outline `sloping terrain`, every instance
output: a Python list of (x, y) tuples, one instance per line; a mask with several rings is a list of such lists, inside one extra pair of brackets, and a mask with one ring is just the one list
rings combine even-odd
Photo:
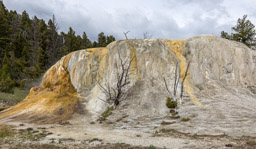
[[(110, 44), (105, 48), (98, 48), (76, 51), (64, 57), (46, 72), (40, 86), (32, 88), (28, 96), (20, 103), (0, 113), (0, 120), (3, 124), (9, 121), (23, 121), (33, 123), (51, 123), (68, 120), (73, 126), (58, 126), (49, 130), (55, 133), (59, 133), (62, 137), (69, 136), (82, 139), (85, 132), (90, 135), (84, 138), (96, 137), (111, 142), (124, 142), (129, 144), (144, 145), (140, 142), (130, 138), (139, 132), (145, 141), (160, 147), (168, 146), (171, 141), (184, 144), (176, 146), (178, 148), (198, 146), (189, 141), (193, 134), (200, 135), (220, 136), (225, 135), (236, 137), (247, 136), (256, 136), (256, 52), (242, 44), (210, 35), (202, 35), (183, 40), (150, 39), (138, 40), (128, 40), (116, 41)], [(111, 113), (104, 122), (96, 122), (109, 105), (100, 99), (107, 98), (97, 83), (112, 87), (116, 87), (117, 73), (121, 68), (120, 59), (130, 61), (129, 78), (130, 84), (124, 87), (125, 96), (118, 106)], [(184, 95), (182, 104), (178, 104), (175, 118), (166, 105), (166, 97), (171, 96), (167, 91), (162, 77), (166, 78), (169, 89), (173, 91), (173, 84), (177, 61), (180, 69), (180, 81), (184, 77), (188, 63), (190, 63), (188, 74), (184, 83)], [(179, 138), (174, 138), (155, 134), (164, 130), (176, 130)], [(208, 141), (202, 142), (199, 146), (205, 146)], [(177, 94), (181, 92), (179, 83)], [(216, 139), (215, 144), (221, 144)], [(52, 137), (59, 138), (58, 134)], [(156, 135), (151, 139), (152, 134)]]

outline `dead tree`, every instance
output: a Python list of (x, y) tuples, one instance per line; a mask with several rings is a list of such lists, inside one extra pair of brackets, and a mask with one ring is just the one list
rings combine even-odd
[(148, 33), (149, 32), (147, 32), (143, 33), (143, 35), (144, 39), (148, 39), (152, 38), (153, 35)]
[[(168, 87), (166, 79), (163, 76), (163, 78), (165, 85), (166, 89), (170, 95), (171, 95), (175, 102), (176, 100), (177, 102), (177, 97), (176, 97), (178, 85), (179, 85), (180, 75), (180, 70), (178, 66), (179, 63), (177, 61), (175, 71), (174, 82), (173, 93), (171, 93)], [(189, 65), (190, 67), (190, 61), (187, 66), (186, 71), (182, 80), (181, 85), (180, 100), (180, 104), (182, 103), (183, 91), (184, 86), (184, 82), (188, 73)]]
[(97, 81), (97, 84), (101, 90), (105, 95), (106, 99), (104, 100), (100, 98), (99, 99), (109, 104), (110, 105), (114, 105), (114, 107), (118, 106), (122, 98), (125, 94), (125, 92), (124, 90), (127, 85), (130, 84), (129, 69), (130, 71), (131, 64), (134, 58), (127, 58), (124, 60), (122, 59), (120, 54), (118, 50), (118, 55), (121, 68), (119, 71), (118, 67), (118, 63), (116, 61), (116, 77), (117, 81), (115, 87), (111, 87), (109, 83), (110, 82), (105, 82), (105, 84), (104, 86)]
[(182, 103), (183, 91), (184, 86), (184, 82), (186, 78), (190, 64), (190, 61), (187, 66), (186, 71), (183, 78), (181, 85), (181, 89), (180, 98), (180, 103)]
[(131, 31), (126, 31), (128, 32), (123, 32), (123, 33), (125, 36), (126, 40), (128, 40), (127, 34)]
[(176, 94), (179, 82), (180, 73), (178, 65), (179, 64), (177, 61), (175, 71), (174, 83), (173, 92), (172, 94), (168, 88), (168, 86), (165, 78), (163, 77), (165, 85), (166, 88), (168, 92), (176, 102)]

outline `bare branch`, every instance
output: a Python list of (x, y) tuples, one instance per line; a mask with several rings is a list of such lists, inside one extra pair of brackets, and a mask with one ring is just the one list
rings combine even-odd
[[(178, 71), (178, 61), (176, 64), (175, 72), (174, 85), (174, 98), (176, 98), (176, 93), (179, 81), (179, 74), (177, 73), (181, 73), (179, 72)], [(178, 79), (177, 76), (177, 74), (178, 75)]]
[(98, 97), (97, 96), (98, 99), (104, 102), (110, 104), (108, 102)]
[(165, 85), (166, 88), (169, 94), (171, 94), (171, 92), (169, 91), (167, 83), (164, 77), (163, 78)]
[(128, 40), (127, 34), (131, 31), (126, 31), (128, 32), (123, 32), (125, 36), (126, 40)]
[(190, 61), (187, 66), (186, 71), (181, 84), (181, 91), (180, 98), (182, 99), (183, 94), (183, 90), (184, 82), (186, 78), (190, 64)]
[(132, 60), (133, 62), (134, 57), (129, 59), (130, 58), (128, 58), (124, 60), (121, 57), (120, 51), (118, 49), (118, 53), (119, 59), (121, 69), (118, 69), (118, 64), (116, 61), (116, 70), (117, 68), (116, 76), (117, 80), (116, 84), (116, 88), (111, 87), (109, 83), (108, 84), (106, 80), (104, 87), (98, 81), (97, 83), (99, 87), (105, 95), (106, 97), (106, 102), (110, 104), (114, 104), (116, 107), (120, 102), (121, 98), (123, 97), (125, 93), (124, 92), (124, 87), (130, 83), (129, 78), (129, 71), (131, 66)]
[(107, 90), (97, 81), (97, 84), (100, 89), (105, 93), (103, 94), (108, 94)]
[(147, 32), (143, 33), (143, 35), (144, 39), (148, 39), (152, 38), (153, 35), (151, 33), (151, 35)]

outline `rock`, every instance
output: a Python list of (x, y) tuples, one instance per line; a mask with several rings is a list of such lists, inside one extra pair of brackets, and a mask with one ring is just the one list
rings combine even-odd
[[(0, 119), (4, 119), (11, 118), (27, 120), (33, 122), (54, 122), (69, 119), (76, 109), (82, 108), (86, 111), (83, 115), (89, 115), (96, 119), (106, 110), (109, 105), (99, 99), (105, 99), (105, 95), (96, 83), (98, 82), (103, 85), (109, 85), (114, 88), (117, 81), (117, 70), (121, 69), (119, 53), (123, 61), (132, 59), (130, 71), (130, 84), (124, 88), (125, 95), (124, 98), (110, 116), (119, 117), (125, 113), (129, 113), (129, 118), (137, 119), (144, 118), (165, 117), (169, 115), (171, 111), (165, 106), (166, 97), (171, 96), (166, 89), (163, 79), (165, 77), (171, 92), (173, 87), (174, 75), (177, 61), (179, 62), (180, 74), (180, 80), (184, 77), (188, 62), (190, 62), (189, 72), (184, 83), (184, 96), (182, 105), (178, 105), (179, 109), (178, 112), (181, 117), (188, 117), (191, 115), (196, 115), (191, 122), (181, 125), (172, 123), (172, 127), (182, 130), (188, 130), (188, 124), (192, 131), (202, 131), (210, 133), (215, 131), (228, 132), (233, 128), (238, 129), (237, 133), (243, 132), (256, 133), (255, 129), (251, 129), (256, 123), (255, 114), (256, 116), (256, 95), (248, 88), (254, 88), (256, 83), (256, 61), (255, 63), (256, 51), (252, 50), (240, 43), (224, 39), (211, 35), (202, 35), (183, 40), (150, 39), (138, 40), (124, 40), (112, 42), (105, 48), (97, 48), (75, 51), (64, 57), (47, 71), (44, 76), (41, 85), (32, 89), (27, 98), (20, 103), (0, 113)], [(181, 84), (180, 83), (177, 92), (179, 97)], [(240, 121), (244, 122), (244, 124), (238, 122)], [(196, 126), (200, 123), (200, 127)]]

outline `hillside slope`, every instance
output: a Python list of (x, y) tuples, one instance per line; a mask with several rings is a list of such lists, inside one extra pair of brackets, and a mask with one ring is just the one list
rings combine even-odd
[[(250, 49), (243, 44), (210, 35), (202, 35), (183, 40), (150, 39), (138, 40), (125, 40), (112, 42), (105, 48), (98, 48), (82, 50), (71, 53), (64, 57), (48, 70), (45, 74), (40, 86), (32, 88), (28, 96), (20, 103), (0, 113), (0, 118), (2, 122), (9, 120), (19, 120), (37, 123), (51, 123), (69, 119), (74, 120), (78, 119), (72, 114), (77, 112), (80, 118), (96, 120), (107, 108), (108, 104), (99, 99), (105, 99), (105, 95), (97, 84), (97, 80), (101, 85), (110, 84), (111, 88), (116, 86), (116, 71), (121, 69), (120, 60), (131, 60), (130, 77), (130, 84), (125, 87), (125, 98), (109, 117), (111, 121), (126, 114), (128, 124), (120, 124), (116, 127), (127, 125), (130, 127), (135, 127), (138, 121), (143, 121), (140, 127), (150, 127), (159, 126), (162, 120), (167, 120), (175, 123), (170, 126), (165, 126), (185, 132), (204, 134), (215, 134), (226, 133), (234, 135), (249, 134), (256, 135), (256, 109), (256, 52)], [(186, 123), (175, 120), (170, 120), (169, 116), (170, 114), (169, 110), (165, 105), (168, 94), (163, 79), (164, 76), (171, 89), (173, 86), (174, 75), (177, 61), (179, 62), (179, 67), (181, 71), (181, 80), (185, 73), (187, 65), (190, 61), (189, 71), (184, 84), (184, 96), (182, 104), (179, 104), (177, 109), (179, 116), (185, 118), (189, 117), (191, 120)], [(178, 95), (180, 92), (180, 88), (178, 88)]]

